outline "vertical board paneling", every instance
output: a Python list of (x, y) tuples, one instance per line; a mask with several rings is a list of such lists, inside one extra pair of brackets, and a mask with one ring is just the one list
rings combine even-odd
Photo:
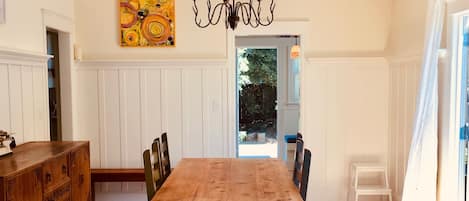
[(394, 193), (394, 200), (399, 200), (401, 199), (409, 151), (412, 139), (413, 124), (416, 106), (416, 100), (419, 87), (420, 75), (420, 59), (418, 57), (410, 59), (406, 59), (399, 61), (390, 61), (391, 80), (390, 85), (391, 85), (389, 97), (390, 101), (390, 137), (391, 141), (389, 143), (389, 160), (391, 183)]
[[(235, 145), (230, 145), (230, 139), (228, 138), (233, 138), (237, 136), (230, 136), (229, 124), (227, 116), (229, 115), (230, 107), (228, 101), (229, 93), (231, 93), (228, 89), (228, 83), (229, 81), (228, 76), (232, 76), (227, 74), (231, 71), (229, 71), (225, 69), (222, 70), (221, 71), (222, 75), (221, 88), (221, 99), (222, 103), (221, 107), (222, 115), (221, 120), (222, 118), (222, 130), (221, 132), (224, 138), (225, 138), (223, 144), (224, 144), (223, 155), (225, 157), (229, 157), (229, 151), (231, 146), (237, 146)], [(203, 126), (203, 121), (202, 124)]]
[[(120, 106), (121, 114), (121, 122), (124, 126), (121, 135), (122, 142), (121, 143), (123, 168), (143, 167), (142, 156), (141, 158), (142, 152), (141, 127), (140, 86), (140, 74), (138, 70), (123, 70), (119, 72), (121, 99)], [(129, 184), (124, 184), (124, 191), (128, 191), (133, 192), (142, 190), (140, 185), (128, 183)]]
[(223, 91), (222, 86), (222, 71), (217, 69), (206, 69), (203, 73), (203, 83), (204, 105), (203, 104), (204, 143), (205, 157), (224, 157), (225, 150), (226, 146), (224, 143), (223, 127), (222, 126), (223, 123), (222, 100)]
[(142, 121), (143, 125), (142, 130), (142, 145), (144, 149), (148, 149), (155, 138), (160, 137), (161, 133), (164, 132), (162, 128), (162, 95), (161, 90), (162, 86), (161, 79), (161, 70), (156, 69), (151, 69), (149, 70), (143, 70), (141, 74), (142, 82), (141, 80), (142, 102)]
[(99, 102), (99, 96), (98, 71), (82, 71), (77, 74), (77, 93), (76, 99), (77, 109), (77, 132), (79, 135), (75, 136), (76, 140), (90, 140), (91, 164), (92, 168), (100, 167), (100, 137), (99, 133), (100, 129)]
[(33, 101), (34, 115), (34, 132), (36, 140), (49, 140), (48, 130), (46, 132), (46, 126), (48, 119), (45, 119), (46, 115), (46, 111), (49, 111), (45, 107), (46, 103), (45, 102), (45, 89), (46, 87), (43, 73), (44, 73), (43, 69), (38, 67), (32, 67), (33, 79), (33, 97), (34, 103)]
[[(303, 112), (301, 117), (302, 121), (300, 126), (303, 127), (301, 131), (304, 135), (305, 141), (312, 153), (318, 153), (312, 159), (312, 164), (317, 164), (311, 166), (310, 173), (310, 179), (309, 192), (316, 192), (307, 195), (314, 200), (323, 200), (326, 196), (327, 188), (325, 184), (327, 179), (325, 172), (327, 172), (327, 151), (327, 141), (326, 128), (327, 117), (323, 116), (323, 114), (328, 114), (327, 110), (329, 102), (327, 95), (328, 84), (327, 67), (322, 67), (319, 65), (312, 65), (308, 68), (302, 68), (301, 76), (303, 80), (301, 89), (303, 94), (308, 94), (301, 97), (303, 102), (306, 102), (310, 104), (302, 104), (303, 111), (316, 111), (314, 112)], [(303, 126), (307, 124), (310, 126)]]
[[(92, 124), (90, 119), (86, 119), (86, 115), (94, 115), (94, 119), (99, 119), (97, 125), (93, 124), (89, 129), (100, 134), (89, 140), (99, 143), (97, 144), (99, 164), (93, 163), (93, 167), (112, 168), (124, 167), (131, 168), (142, 167), (141, 154), (145, 148), (149, 148), (153, 140), (164, 132), (168, 132), (171, 160), (173, 167), (184, 157), (202, 157), (206, 156), (221, 157), (226, 155), (226, 143), (227, 113), (222, 112), (227, 107), (226, 89), (227, 71), (221, 68), (206, 68), (202, 67), (180, 68), (169, 68), (154, 66), (141, 68), (132, 66), (113, 68), (103, 68), (92, 66), (92, 68), (77, 68), (77, 97), (78, 107), (78, 123), (82, 128), (82, 125)], [(131, 191), (138, 190), (138, 185), (132, 190), (125, 183), (122, 189), (118, 186), (104, 185), (103, 191)], [(89, 136), (78, 133), (81, 139), (89, 139)], [(84, 105), (92, 105), (93, 112)], [(85, 91), (86, 87), (92, 89), (92, 91)], [(97, 93), (96, 98), (93, 93)], [(93, 96), (89, 97), (91, 92)]]
[(302, 104), (301, 119), (301, 130), (304, 136), (306, 148), (311, 149), (313, 153), (312, 164), (308, 197), (312, 200), (347, 200), (347, 194), (350, 189), (350, 169), (351, 163), (360, 162), (371, 162), (386, 163), (388, 156), (388, 99), (389, 77), (388, 64), (385, 59), (374, 58), (352, 59), (320, 59), (310, 59), (306, 67), (302, 67), (302, 89), (301, 100)]
[[(97, 146), (91, 150), (91, 155), (99, 155), (92, 163), (93, 167), (110, 168), (135, 168), (142, 167), (142, 150), (149, 148), (153, 140), (164, 132), (168, 132), (170, 154), (172, 166), (176, 166), (182, 157), (222, 157), (226, 155), (227, 112), (222, 111), (228, 108), (227, 91), (227, 72), (224, 68), (199, 67), (203, 65), (180, 67), (162, 67), (158, 64), (152, 65), (144, 64), (145, 67), (123, 65), (117, 64), (103, 68), (94, 65), (76, 69), (77, 81), (77, 119), (78, 127), (87, 127), (80, 130), (78, 139), (87, 139)], [(143, 184), (119, 183), (107, 183), (102, 185), (101, 192), (142, 192)], [(83, 132), (94, 133), (92, 137)]]
[(11, 51), (5, 49), (0, 52), (0, 93), (2, 98), (0, 100), (0, 130), (5, 130), (15, 133), (14, 137), (18, 145), (28, 141), (45, 140), (49, 139), (48, 87), (47, 82), (47, 55), (42, 55), (32, 54), (15, 50)]
[(202, 71), (198, 69), (189, 69), (183, 71), (183, 84), (182, 88), (183, 92), (182, 99), (182, 107), (184, 112), (183, 125), (183, 144), (186, 146), (183, 146), (183, 157), (203, 157), (204, 149), (204, 140), (203, 120), (200, 115), (203, 114), (203, 96), (204, 96), (202, 88)]
[(140, 109), (140, 86), (139, 71), (135, 70), (129, 70), (127, 71), (120, 71), (119, 75), (121, 86), (121, 105), (120, 109), (122, 114), (121, 119), (121, 123), (125, 124), (125, 129), (121, 132), (122, 138), (122, 156), (123, 166), (126, 168), (135, 167), (137, 164), (137, 167), (143, 167), (141, 155), (143, 151), (141, 150), (142, 144), (141, 138)]
[(122, 166), (121, 159), (121, 134), (120, 127), (115, 125), (120, 125), (119, 112), (119, 99), (115, 97), (119, 97), (119, 76), (117, 71), (103, 71), (100, 77), (100, 81), (102, 90), (100, 92), (101, 101), (100, 108), (103, 111), (101, 116), (103, 123), (103, 131), (101, 135), (102, 142), (100, 143), (101, 153), (101, 166), (111, 168), (118, 168)]
[(163, 121), (168, 135), (169, 147), (171, 159), (171, 164), (173, 167), (178, 164), (176, 163), (184, 156), (182, 151), (185, 144), (183, 144), (182, 133), (183, 112), (182, 109), (182, 82), (181, 77), (182, 77), (180, 69), (165, 69), (163, 72), (163, 95), (162, 99), (164, 99), (163, 104)]
[(9, 96), (10, 100), (11, 122), (11, 130), (16, 133), (15, 138), (19, 145), (24, 142), (23, 117), (23, 108), (22, 101), (18, 101), (22, 99), (22, 88), (21, 67), (17, 65), (11, 65), (9, 68), (10, 92)]
[[(108, 168), (121, 168), (122, 164), (121, 155), (122, 151), (121, 146), (121, 136), (120, 123), (119, 108), (120, 110), (119, 99), (119, 88), (119, 74), (117, 70), (111, 71), (100, 71), (99, 82), (100, 91), (99, 92), (99, 97), (100, 105), (99, 103), (101, 126), (100, 137), (101, 141), (100, 146), (100, 166)], [(121, 183), (110, 183), (103, 185), (104, 191), (117, 192), (121, 191)]]
[[(326, 160), (326, 165), (328, 168), (326, 172), (327, 180), (330, 181), (340, 181), (345, 179), (345, 151), (345, 137), (346, 135), (344, 126), (335, 126), (345, 124), (347, 119), (341, 118), (341, 110), (339, 100), (338, 100), (340, 92), (337, 90), (343, 90), (338, 79), (337, 70), (339, 69), (328, 66), (326, 67), (330, 69), (327, 72), (327, 83), (328, 89), (325, 94), (328, 98), (328, 113), (326, 122), (328, 135), (326, 135), (326, 145), (328, 148), (327, 153), (329, 158), (333, 158), (336, 160)], [(329, 194), (330, 200), (342, 200), (342, 194), (346, 192), (342, 190), (342, 182), (331, 182), (327, 187), (327, 192), (338, 192)], [(330, 147), (334, 147), (335, 151), (329, 151)], [(342, 70), (348, 70), (347, 68)]]
[(2, 98), (0, 98), (0, 130), (5, 130), (10, 131), (12, 130), (11, 125), (11, 121), (10, 116), (11, 118), (10, 109), (10, 100), (8, 97), (10, 93), (9, 80), (9, 72), (8, 65), (6, 64), (0, 64), (0, 93)]
[(32, 67), (29, 67), (23, 66), (22, 71), (22, 91), (23, 117), (24, 139), (26, 142), (29, 141), (33, 141), (37, 139), (36, 136), (36, 132), (34, 129), (34, 124), (35, 126), (34, 119), (34, 100), (35, 100), (33, 96), (33, 78)]

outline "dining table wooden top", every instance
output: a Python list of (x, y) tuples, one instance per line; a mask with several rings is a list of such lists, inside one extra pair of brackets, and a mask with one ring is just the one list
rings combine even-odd
[(299, 191), (294, 184), (285, 164), (281, 160), (275, 159), (236, 159), (232, 158), (216, 159), (205, 158), (203, 159), (183, 159), (171, 173), (171, 174), (154, 196), (152, 201), (288, 201), (302, 201)]

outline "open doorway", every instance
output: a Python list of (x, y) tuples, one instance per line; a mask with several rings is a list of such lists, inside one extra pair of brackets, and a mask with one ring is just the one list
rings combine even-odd
[(53, 56), (49, 59), (48, 64), (48, 82), (49, 112), (50, 134), (50, 141), (61, 141), (62, 139), (61, 111), (60, 76), (60, 71), (59, 38), (59, 32), (52, 30), (47, 30), (47, 54)]
[(241, 158), (279, 158), (285, 155), (287, 147), (284, 141), (285, 135), (295, 135), (299, 129), (299, 67), (300, 63), (297, 58), (292, 58), (290, 53), (293, 46), (299, 45), (299, 36), (257, 36), (255, 37), (236, 37), (237, 75), (237, 156)]

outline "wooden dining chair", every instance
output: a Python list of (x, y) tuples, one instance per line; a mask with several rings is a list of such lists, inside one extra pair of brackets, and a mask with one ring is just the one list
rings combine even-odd
[(160, 146), (160, 142), (158, 138), (157, 137), (152, 144), (151, 149), (151, 153), (148, 149), (143, 152), (143, 157), (145, 177), (146, 189), (148, 200), (151, 201), (156, 192), (161, 186), (164, 182), (162, 174), (161, 161), (160, 159), (161, 155)]
[(162, 166), (163, 178), (165, 181), (170, 174), (171, 172), (171, 167), (168, 142), (167, 133), (163, 133), (161, 136), (162, 142)]
[(303, 139), (303, 137), (301, 133), (297, 133), (297, 139)]
[(306, 149), (304, 151), (304, 158), (302, 166), (301, 176), (300, 187), (300, 194), (304, 201), (306, 201), (306, 198), (309, 180), (310, 169), (311, 161), (311, 154), (310, 150)]
[(293, 174), (293, 181), (295, 185), (299, 188), (300, 186), (301, 174), (302, 166), (303, 162), (304, 142), (302, 139), (297, 136), (296, 143), (296, 148), (294, 165)]

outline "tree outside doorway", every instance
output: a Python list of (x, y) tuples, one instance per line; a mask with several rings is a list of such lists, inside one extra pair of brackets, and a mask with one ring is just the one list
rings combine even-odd
[(277, 143), (277, 112), (276, 108), (277, 100), (277, 49), (261, 49), (245, 48), (238, 50), (239, 68), (239, 77), (238, 81), (239, 97), (239, 140), (240, 144), (252, 144)]

